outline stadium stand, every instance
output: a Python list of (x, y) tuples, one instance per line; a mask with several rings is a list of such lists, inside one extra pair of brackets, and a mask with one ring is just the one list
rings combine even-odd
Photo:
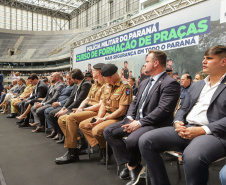
[[(86, 35), (87, 33), (83, 31), (78, 32), (77, 30), (74, 34), (72, 31), (61, 31), (64, 33), (58, 32), (50, 32), (42, 34), (32, 32), (28, 34), (18, 34), (16, 30), (15, 33), (7, 33), (0, 29), (0, 55), (1, 59), (32, 59), (49, 58), (53, 57), (57, 55), (61, 55), (70, 53), (70, 44), (75, 41), (78, 37), (80, 38)], [(67, 32), (71, 32), (72, 33), (67, 33)]]

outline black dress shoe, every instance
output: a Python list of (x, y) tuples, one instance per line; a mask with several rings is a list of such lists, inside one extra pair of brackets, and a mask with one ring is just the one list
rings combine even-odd
[[(77, 149), (80, 151), (87, 148), (88, 147), (88, 143), (86, 141), (84, 137), (82, 137), (78, 140), (77, 141)], [(99, 149), (99, 144), (98, 147)], [(95, 146), (96, 146), (96, 145), (95, 144)], [(99, 150), (98, 149), (98, 151), (99, 151)]]
[(141, 173), (142, 175), (145, 170), (145, 166), (142, 166), (140, 163), (136, 168), (130, 171), (128, 172), (130, 172), (131, 180), (132, 181), (130, 181), (125, 185), (136, 185), (139, 181), (141, 175)]
[(12, 113), (10, 114), (9, 115), (8, 113), (7, 118), (15, 118), (16, 116), (16, 114)]
[(67, 152), (62, 156), (58, 158), (56, 158), (55, 163), (58, 164), (66, 164), (74, 162), (79, 161), (79, 157), (77, 149), (73, 148), (69, 148)]
[(60, 140), (56, 141), (57, 144), (63, 144), (65, 140), (65, 136), (62, 136)]
[(119, 178), (123, 180), (129, 179), (130, 178), (130, 174), (128, 169), (126, 165), (125, 167), (121, 172), (119, 175)]
[(20, 124), (24, 122), (25, 120), (23, 118), (22, 120), (15, 122), (18, 124)]
[(24, 123), (18, 124), (19, 129), (20, 128), (25, 127), (30, 127), (30, 125), (26, 122), (22, 122)]
[(53, 130), (50, 135), (46, 136), (48, 138), (52, 138), (56, 136), (57, 134), (58, 133), (54, 130)]

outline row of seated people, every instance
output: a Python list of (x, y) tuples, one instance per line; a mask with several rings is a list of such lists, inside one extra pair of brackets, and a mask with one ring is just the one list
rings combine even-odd
[[(184, 102), (174, 117), (174, 111), (180, 96), (180, 84), (166, 73), (166, 62), (167, 56), (165, 52), (152, 50), (148, 54), (145, 65), (145, 73), (151, 76), (140, 84), (136, 97), (132, 99), (132, 87), (126, 82), (122, 81), (118, 74), (117, 67), (113, 64), (95, 64), (93, 72), (93, 76), (96, 81), (94, 85), (92, 85), (80, 76), (81, 71), (77, 69), (72, 70), (68, 76), (71, 76), (75, 84), (69, 97), (64, 105), (60, 104), (54, 105), (60, 96), (63, 86), (58, 78), (58, 74), (54, 72), (52, 80), (54, 84), (48, 91), (47, 95), (44, 100), (29, 100), (24, 103), (32, 111), (37, 128), (31, 132), (36, 132), (43, 131), (45, 118), (49, 127), (54, 127), (53, 132), (47, 137), (52, 137), (60, 133), (65, 136), (64, 147), (68, 149), (64, 155), (55, 159), (56, 164), (64, 164), (79, 161), (79, 152), (77, 148), (77, 142), (79, 137), (78, 126), (92, 148), (99, 145), (102, 156), (100, 163), (105, 165), (106, 159), (106, 140), (113, 152), (117, 165), (127, 164), (120, 174), (121, 179), (131, 178), (127, 185), (137, 184), (141, 175), (145, 169), (141, 164), (141, 156), (146, 163), (150, 178), (151, 184), (155, 185), (164, 184), (170, 184), (164, 164), (160, 154), (165, 151), (172, 150), (183, 152), (184, 168), (186, 183), (198, 185), (208, 183), (208, 169), (210, 163), (226, 155), (226, 115), (225, 111), (226, 103), (225, 93), (226, 89), (226, 46), (217, 45), (207, 50), (204, 55), (203, 66), (203, 72), (209, 74), (205, 79), (194, 83), (190, 88), (184, 100)], [(35, 93), (39, 92), (38, 87), (43, 86), (38, 79), (34, 79), (31, 84), (36, 85)], [(56, 99), (52, 102), (48, 102), (54, 97)], [(126, 137), (126, 141), (122, 139)], [(36, 84), (33, 82), (37, 80)], [(23, 119), (27, 118), (22, 116)]]
[(29, 85), (29, 80), (26, 81), (22, 78), (18, 77), (18, 79), (13, 80), (11, 85), (7, 86), (3, 89), (3, 91), (1, 95), (1, 102), (0, 106), (2, 107), (1, 112), (6, 113), (8, 112), (8, 107), (10, 108), (11, 99), (17, 99), (19, 100), (24, 97), (25, 98), (30, 95), (33, 90), (33, 86), (32, 88), (30, 84)]

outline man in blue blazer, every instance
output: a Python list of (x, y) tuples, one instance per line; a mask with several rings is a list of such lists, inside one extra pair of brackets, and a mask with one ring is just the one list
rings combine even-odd
[(58, 124), (54, 124), (51, 119), (49, 115), (50, 112), (58, 108), (62, 108), (70, 96), (74, 88), (74, 82), (72, 78), (70, 73), (69, 72), (66, 76), (68, 85), (66, 86), (62, 89), (58, 98), (56, 101), (57, 102), (53, 102), (51, 107), (46, 108), (44, 112), (48, 127), (49, 128), (53, 129), (52, 133), (51, 134), (47, 136), (47, 138), (51, 138), (56, 136), (58, 132), (62, 134), (61, 129), (60, 129)]
[[(169, 126), (173, 120), (173, 113), (180, 95), (180, 86), (178, 82), (171, 77), (166, 73), (166, 62), (167, 56), (165, 52), (155, 50), (151, 50), (148, 55), (146, 59), (145, 68), (145, 73), (152, 76), (142, 81), (140, 85), (136, 96), (129, 108), (126, 118), (122, 121), (113, 124), (109, 126), (105, 129), (104, 134), (105, 138), (112, 149), (118, 165), (127, 164), (128, 169), (124, 169), (120, 175), (121, 180), (131, 175), (131, 181), (126, 184), (131, 185), (135, 183), (139, 180), (140, 175), (145, 168), (140, 165), (141, 157), (138, 145), (139, 138), (142, 134), (146, 132), (160, 127)], [(127, 137), (126, 141), (122, 141), (124, 137)]]
[(160, 155), (160, 152), (172, 150), (179, 151), (183, 151), (184, 172), (187, 185), (206, 185), (208, 181), (208, 168), (211, 163), (212, 162), (226, 155), (226, 46), (218, 45), (207, 50), (204, 55), (204, 60), (202, 61), (204, 73), (209, 74), (205, 79), (194, 83), (190, 88), (182, 106), (178, 111), (173, 121), (174, 127), (170, 127), (160, 128), (146, 133), (139, 139), (139, 147), (142, 155), (147, 164), (152, 185), (157, 185), (161, 184), (168, 185), (170, 184), (163, 161)]

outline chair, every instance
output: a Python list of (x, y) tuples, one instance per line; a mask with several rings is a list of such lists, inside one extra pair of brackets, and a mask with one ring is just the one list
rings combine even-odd
[[(174, 156), (178, 158), (178, 157), (182, 157), (182, 154), (179, 153), (174, 151), (165, 151), (164, 154), (166, 153), (172, 156)], [(177, 166), (179, 179), (181, 179), (180, 165), (179, 164), (178, 159), (177, 162)], [(213, 162), (214, 163), (218, 162), (222, 160), (226, 159), (226, 155), (225, 157), (223, 157)]]
[[(162, 154), (166, 154), (165, 153), (172, 155), (170, 156), (174, 156), (178, 158), (178, 157), (182, 157), (182, 154), (179, 153), (174, 151), (166, 151)], [(180, 165), (178, 159), (177, 161), (177, 166), (179, 179), (181, 179)]]
[[(106, 168), (108, 171), (108, 163), (109, 159), (108, 152), (108, 144), (106, 140)], [(119, 176), (119, 168), (120, 168), (117, 164), (117, 176)]]

